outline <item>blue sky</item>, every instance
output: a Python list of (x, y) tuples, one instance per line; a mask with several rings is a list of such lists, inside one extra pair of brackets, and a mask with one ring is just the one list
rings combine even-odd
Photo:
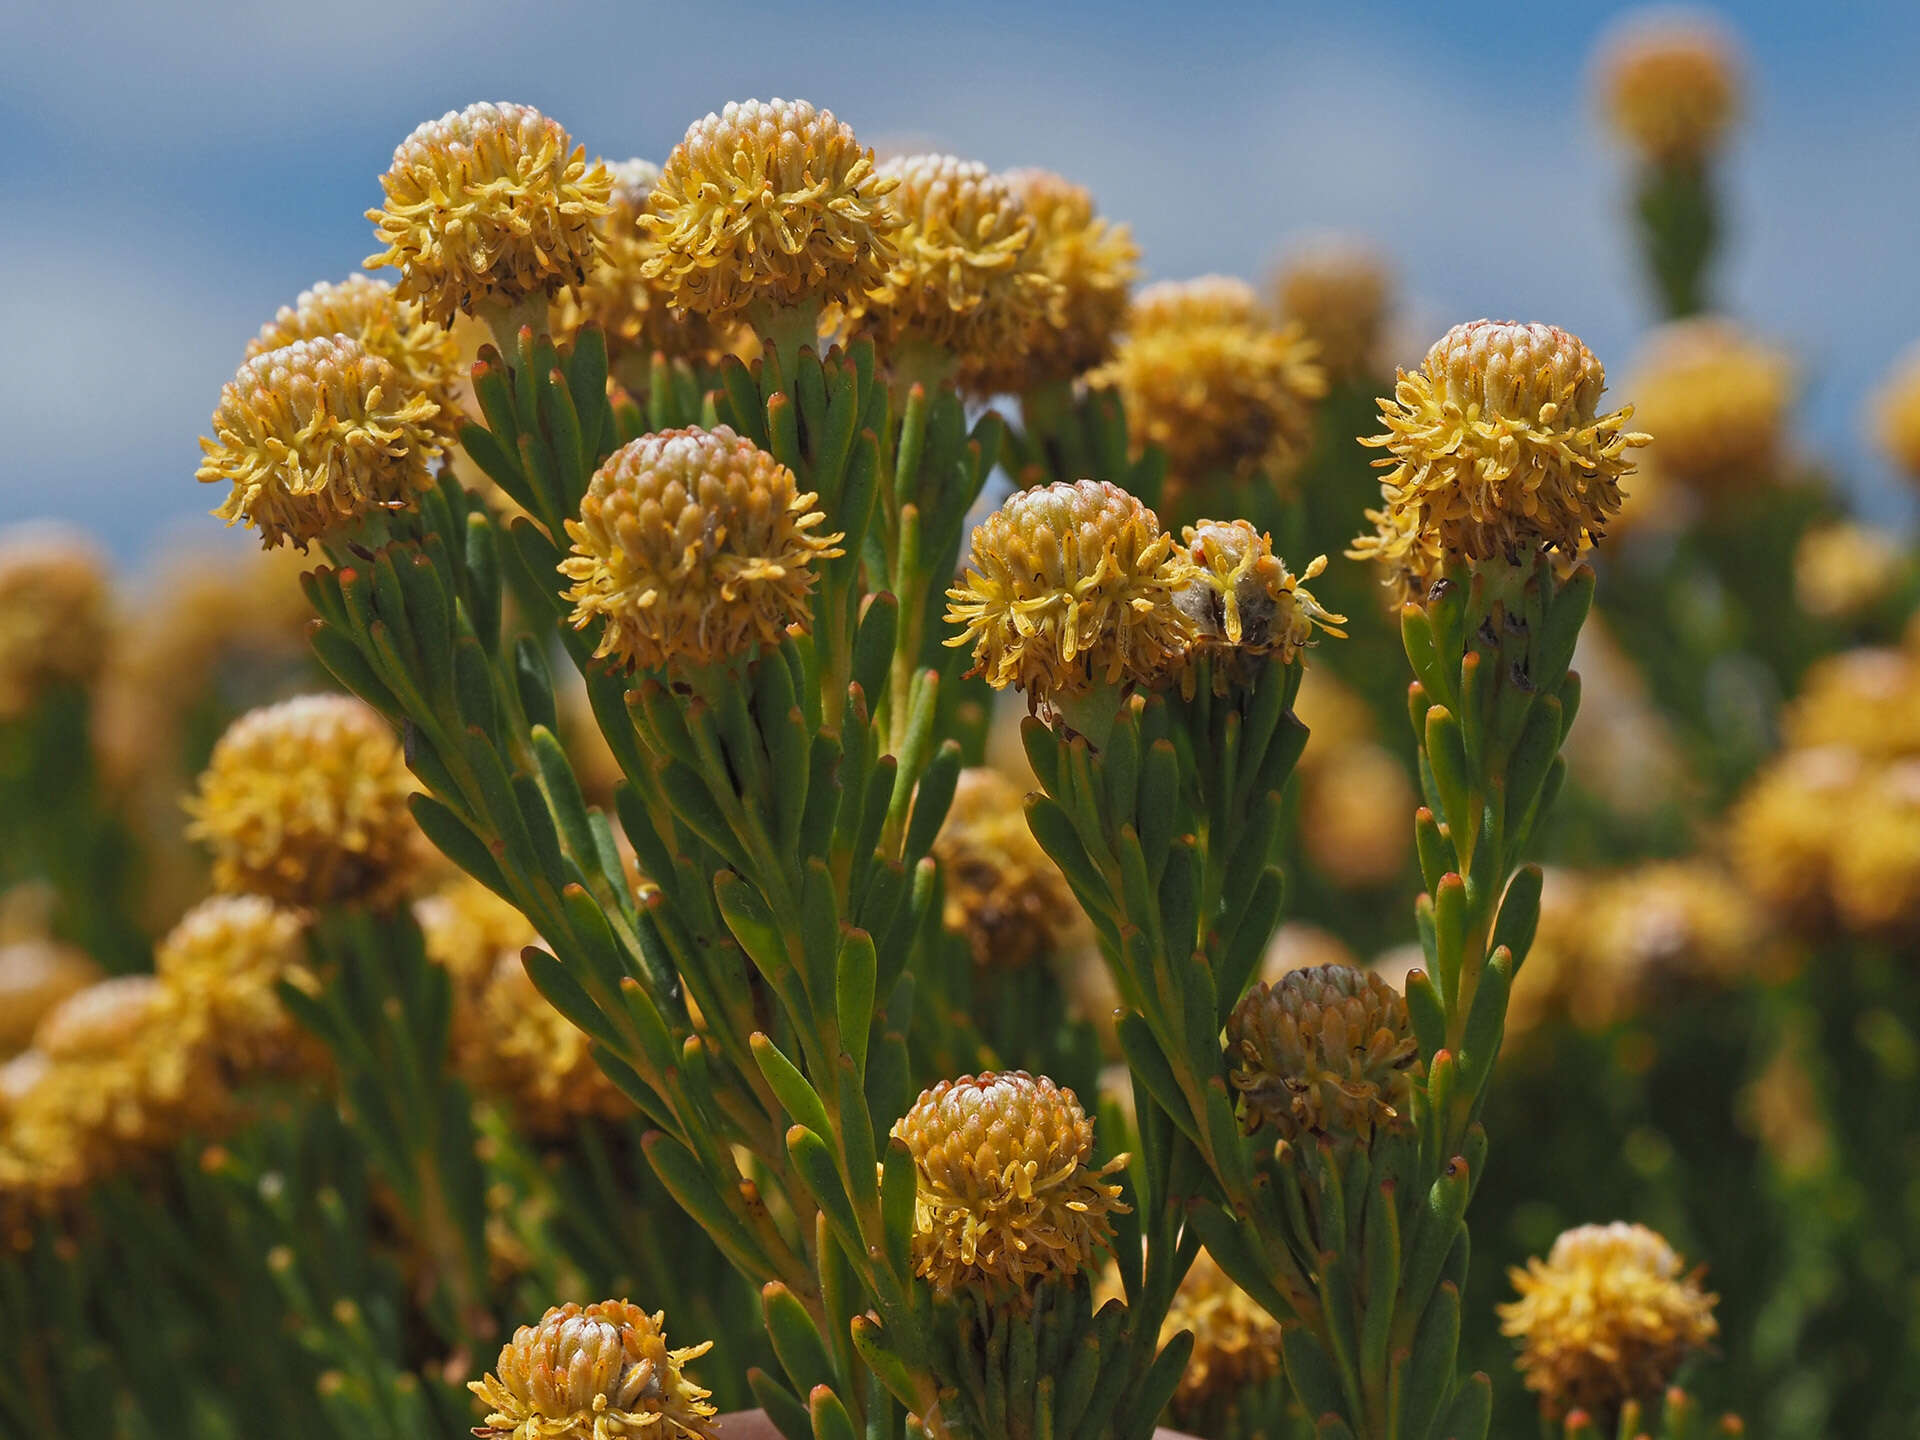
[[(525, 100), (560, 118), (592, 152), (662, 158), (691, 120), (733, 97), (796, 95), (832, 108), (871, 142), (911, 138), (998, 166), (1045, 164), (1091, 185), (1106, 212), (1132, 223), (1154, 277), (1225, 271), (1258, 277), (1287, 242), (1332, 228), (1369, 234), (1398, 264), (1409, 322), (1423, 338), (1478, 314), (1556, 322), (1582, 333), (1619, 376), (1648, 317), (1623, 206), (1624, 167), (1595, 123), (1585, 67), (1595, 38), (1622, 7), (1359, 3), (1336, 6), (1007, 4), (956, 6), (527, 3), (523, 0), (348, 0), (299, 5), (222, 0), (31, 5), (0, 4), (0, 327), (1, 519), (54, 516), (85, 526), (130, 561), (167, 536), (210, 539), (212, 493), (193, 482), (197, 438), (253, 330), (308, 283), (350, 272), (373, 247), (364, 211), (395, 143), (417, 122), (476, 99)], [(1906, 498), (1858, 437), (1861, 403), (1895, 355), (1920, 336), (1920, 106), (1911, 88), (1920, 6), (1722, 6), (1750, 52), (1752, 110), (1723, 178), (1733, 239), (1721, 272), (1726, 307), (1792, 348), (1801, 363), (1805, 441), (1837, 459), (1874, 512), (1904, 518)]]

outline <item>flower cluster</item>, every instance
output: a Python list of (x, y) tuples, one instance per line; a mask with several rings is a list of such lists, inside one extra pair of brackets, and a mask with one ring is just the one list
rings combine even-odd
[(1776, 478), (1791, 389), (1791, 372), (1785, 356), (1722, 319), (1710, 317), (1676, 321), (1655, 332), (1646, 342), (1636, 364), (1630, 388), (1636, 399), (1636, 419), (1652, 438), (1644, 460), (1648, 469), (1705, 496), (1733, 499)]
[(103, 558), (81, 537), (47, 525), (14, 526), (0, 536), (0, 723), (23, 716), (45, 691), (61, 685), (84, 686), (94, 673), (103, 650), (109, 622), (109, 603)]

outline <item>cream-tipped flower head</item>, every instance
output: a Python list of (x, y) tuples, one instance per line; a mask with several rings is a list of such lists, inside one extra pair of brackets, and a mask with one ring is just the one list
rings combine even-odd
[(1286, 1141), (1321, 1135), (1369, 1142), (1376, 1131), (1404, 1132), (1412, 1126), (1411, 1091), (1421, 1066), (1404, 997), (1378, 975), (1337, 964), (1290, 971), (1276, 984), (1260, 983), (1246, 994), (1229, 1017), (1226, 1034), (1234, 1084), (1243, 1096), (1245, 1124), (1252, 1132), (1270, 1123)]
[(1876, 395), (1873, 404), (1874, 427), (1879, 445), (1887, 456), (1911, 483), (1920, 484), (1920, 346), (1916, 346), (1900, 358)]
[(1312, 450), (1316, 406), (1328, 391), (1326, 372), (1317, 362), (1317, 348), (1298, 324), (1276, 327), (1261, 317), (1251, 287), (1210, 276), (1198, 281), (1150, 286), (1139, 293), (1112, 361), (1089, 375), (1090, 384), (1115, 390), (1122, 399), (1134, 448), (1159, 447), (1167, 457), (1169, 491), (1196, 494), (1210, 482), (1243, 483), (1262, 473), (1276, 486), (1288, 483)]
[(460, 347), (451, 331), (425, 318), (418, 305), (400, 298), (389, 282), (355, 272), (339, 283), (321, 282), (300, 294), (291, 306), (283, 306), (247, 346), (246, 360), (303, 340), (320, 340), (342, 335), (359, 342), (368, 353), (393, 365), (404, 385), (434, 401), (441, 411), (441, 432), (450, 437), (460, 413), (458, 393), (462, 381)]
[(368, 266), (400, 269), (399, 297), (419, 302), (428, 317), (446, 327), (457, 310), (472, 314), (582, 283), (594, 262), (599, 241), (594, 219), (605, 213), (612, 181), (603, 163), (590, 164), (563, 126), (530, 107), (511, 103), (479, 103), (421, 124), (397, 148), (383, 180), (383, 207), (366, 212), (386, 250), (367, 259)]
[(9, 1055), (27, 1046), (38, 1021), (69, 996), (100, 979), (99, 967), (81, 950), (46, 938), (24, 938), (0, 944), (0, 1055)]
[(1576, 1408), (1611, 1417), (1628, 1401), (1656, 1402), (1687, 1355), (1707, 1344), (1719, 1328), (1711, 1312), (1717, 1297), (1701, 1289), (1702, 1271), (1685, 1272), (1681, 1258), (1661, 1236), (1642, 1225), (1617, 1223), (1579, 1227), (1560, 1234), (1545, 1261), (1536, 1257), (1508, 1274), (1520, 1298), (1500, 1307), (1503, 1332), (1521, 1342), (1518, 1366), (1552, 1418)]
[(1735, 496), (1773, 480), (1792, 395), (1792, 369), (1783, 353), (1747, 335), (1733, 323), (1718, 317), (1696, 317), (1669, 323), (1650, 336), (1637, 360), (1628, 389), (1635, 397), (1635, 420), (1652, 438), (1645, 457), (1648, 467), (1702, 494)]
[(212, 421), (214, 438), (200, 440), (204, 456), (195, 478), (204, 483), (229, 483), (232, 492), (213, 513), (229, 522), (251, 524), (270, 548), (287, 540), (300, 547), (377, 511), (401, 509), (432, 482), (430, 462), (441, 454), (455, 420), (429, 395), (411, 387), (393, 366), (344, 334), (292, 343), (248, 358), (225, 388)]
[(105, 658), (111, 619), (106, 563), (95, 547), (80, 534), (45, 523), (31, 523), (0, 530), (0, 722), (21, 716), (51, 687), (86, 684), (100, 669)]
[(975, 966), (996, 971), (1019, 969), (1054, 954), (1078, 909), (1059, 869), (1034, 838), (1026, 819), (1023, 790), (998, 770), (973, 766), (960, 772), (951, 807), (933, 845), (945, 882), (944, 920), (948, 927), (966, 936)]
[(1391, 278), (1385, 262), (1362, 242), (1326, 240), (1291, 255), (1275, 272), (1272, 291), (1276, 310), (1283, 320), (1298, 323), (1317, 347), (1317, 359), (1333, 379), (1350, 381), (1374, 376), (1391, 298)]
[(798, 493), (793, 471), (726, 426), (667, 431), (641, 437), (615, 452), (597, 471), (582, 502), (580, 519), (566, 521), (573, 554), (559, 568), (574, 583), (567, 593), (576, 629), (603, 618), (605, 624), (596, 653), (640, 669), (702, 667), (746, 656), (757, 647), (778, 645), (790, 625), (807, 625), (816, 563), (839, 555), (839, 536), (816, 533), (824, 518), (813, 492)]
[(1326, 559), (1318, 556), (1296, 577), (1273, 552), (1271, 538), (1246, 521), (1203, 521), (1184, 528), (1184, 553), (1192, 568), (1175, 601), (1193, 624), (1195, 635), (1187, 659), (1213, 658), (1213, 688), (1222, 695), (1246, 668), (1234, 662), (1271, 655), (1291, 664), (1313, 640), (1316, 629), (1341, 638), (1345, 617), (1325, 610), (1301, 584), (1325, 571)]
[(1010, 686), (1025, 691), (1036, 707), (1110, 683), (1158, 684), (1183, 654), (1193, 628), (1173, 599), (1187, 580), (1188, 563), (1148, 507), (1113, 483), (1083, 480), (1036, 487), (1013, 495), (972, 533), (971, 559), (960, 582), (949, 591), (948, 621), (963, 628), (947, 645), (973, 647), (974, 670), (996, 689)]
[(952, 355), (959, 363), (961, 383), (975, 393), (992, 393), (1025, 385), (1030, 341), (1048, 321), (1064, 292), (1044, 271), (1035, 222), (1007, 180), (977, 163), (938, 153), (893, 158), (881, 165), (879, 173), (897, 183), (884, 204), (900, 224), (897, 259), (885, 294), (868, 307), (862, 325), (896, 356), (904, 347), (919, 346)]
[(656, 353), (708, 364), (724, 349), (721, 332), (702, 315), (674, 309), (646, 275), (646, 266), (660, 247), (643, 224), (661, 168), (645, 160), (632, 159), (608, 165), (613, 181), (608, 212), (597, 221), (603, 243), (586, 282), (556, 298), (550, 317), (552, 332), (559, 340), (573, 337), (583, 325), (594, 324), (602, 330), (612, 359), (633, 353), (644, 359)]
[(412, 883), (423, 852), (408, 802), (416, 788), (398, 742), (384, 720), (358, 700), (337, 695), (306, 695), (246, 713), (219, 740), (187, 806), (192, 819), (187, 833), (211, 849), (215, 888), (225, 893), (254, 893), (298, 907), (353, 902), (381, 905), (394, 901)]
[(312, 1057), (303, 1032), (283, 1006), (276, 987), (283, 981), (310, 992), (316, 988), (303, 943), (305, 917), (260, 895), (220, 895), (204, 901), (185, 914), (155, 949), (155, 973), (178, 1001), (207, 1024), (211, 1045), (227, 1064), (243, 1074), (304, 1068)]
[(1023, 169), (1007, 172), (1003, 178), (1035, 224), (1035, 263), (1059, 287), (1046, 323), (1029, 336), (1024, 372), (1009, 389), (1025, 390), (1044, 383), (1071, 380), (1107, 360), (1129, 307), (1129, 290), (1138, 271), (1139, 251), (1127, 226), (1099, 217), (1090, 191), (1047, 170)]
[(691, 126), (665, 164), (642, 223), (658, 247), (643, 266), (644, 275), (674, 306), (718, 321), (741, 316), (755, 301), (777, 310), (815, 304), (858, 308), (883, 286), (896, 259), (895, 240), (900, 221), (883, 202), (897, 181), (877, 174), (871, 150), (859, 144), (851, 128), (805, 101), (732, 102)]
[(1604, 112), (1618, 135), (1651, 164), (1695, 163), (1715, 150), (1738, 113), (1741, 101), (1741, 59), (1736, 46), (1719, 25), (1704, 15), (1635, 16), (1602, 48), (1597, 69)]
[(1112, 1241), (1110, 1214), (1120, 1209), (1120, 1187), (1107, 1178), (1125, 1165), (1125, 1157), (1093, 1166), (1093, 1126), (1073, 1092), (1046, 1078), (1015, 1071), (944, 1080), (924, 1092), (890, 1132), (913, 1153), (918, 1185), (912, 1252), (915, 1271), (943, 1295), (968, 1289), (1020, 1303), (1038, 1282), (1075, 1277)]
[(686, 1364), (711, 1350), (712, 1342), (669, 1350), (663, 1330), (664, 1312), (649, 1313), (625, 1300), (551, 1307), (536, 1325), (519, 1327), (499, 1355), (494, 1372), (467, 1386), (491, 1412), (473, 1433), (483, 1440), (709, 1440), (714, 1410), (708, 1394), (685, 1370)]
[(1368, 512), (1377, 533), (1361, 536), (1348, 553), (1354, 558), (1380, 560), (1402, 584), (1425, 586), (1452, 560), (1524, 562), (1545, 546), (1576, 557), (1596, 540), (1621, 504), (1620, 479), (1633, 469), (1627, 451), (1648, 439), (1625, 429), (1632, 407), (1601, 414), (1605, 369), (1584, 342), (1558, 327), (1481, 320), (1456, 326), (1433, 345), (1419, 370), (1399, 372), (1394, 398), (1381, 401), (1386, 431), (1363, 442), (1389, 452), (1374, 463), (1385, 471), (1382, 509)]

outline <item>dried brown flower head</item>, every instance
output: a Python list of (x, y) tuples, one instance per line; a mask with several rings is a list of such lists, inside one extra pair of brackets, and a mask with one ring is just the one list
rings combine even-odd
[[(1316, 629), (1340, 638), (1345, 617), (1325, 610), (1301, 584), (1325, 571), (1325, 556), (1317, 557), (1296, 577), (1272, 551), (1271, 537), (1244, 521), (1203, 521), (1183, 528), (1184, 553), (1190, 564), (1186, 582), (1174, 600), (1193, 625), (1195, 635), (1186, 660), (1209, 658), (1214, 662), (1213, 681), (1216, 692), (1225, 694), (1232, 683), (1245, 677), (1243, 661), (1271, 655), (1291, 664), (1313, 643)], [(1183, 684), (1191, 690), (1192, 674), (1183, 673)]]

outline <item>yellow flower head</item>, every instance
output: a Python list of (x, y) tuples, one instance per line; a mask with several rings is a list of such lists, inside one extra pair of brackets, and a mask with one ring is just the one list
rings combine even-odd
[[(1123, 401), (1134, 447), (1158, 446), (1167, 456), (1169, 489), (1191, 494), (1212, 481), (1243, 483), (1263, 472), (1275, 485), (1289, 482), (1312, 449), (1317, 402), (1327, 393), (1326, 373), (1317, 362), (1317, 348), (1297, 323), (1277, 329), (1259, 318), (1251, 287), (1211, 278), (1179, 286), (1157, 285), (1141, 291), (1113, 360), (1088, 376), (1090, 384), (1115, 389)], [(1247, 319), (1235, 319), (1242, 297), (1250, 302)]]
[(400, 269), (399, 297), (420, 302), (428, 318), (446, 327), (457, 310), (472, 314), (584, 281), (596, 256), (599, 236), (593, 221), (606, 211), (612, 180), (603, 164), (589, 164), (561, 124), (524, 105), (480, 103), (421, 124), (397, 148), (383, 180), (384, 205), (366, 213), (387, 250), (366, 259), (370, 268), (389, 266)]
[(646, 358), (656, 353), (708, 364), (724, 349), (720, 332), (703, 316), (673, 309), (645, 273), (646, 264), (660, 248), (643, 223), (661, 168), (645, 160), (632, 159), (607, 166), (614, 182), (607, 213), (597, 222), (602, 242), (599, 255), (585, 283), (556, 299), (551, 316), (552, 333), (559, 339), (571, 338), (584, 324), (598, 325), (605, 335), (610, 356), (616, 359), (630, 353)]
[(1412, 1086), (1421, 1069), (1411, 1023), (1402, 994), (1377, 975), (1346, 966), (1332, 965), (1290, 971), (1276, 984), (1259, 983), (1236, 1005), (1226, 1029), (1233, 1082), (1244, 1098), (1244, 1118), (1250, 1132), (1270, 1123), (1286, 1141), (1323, 1135), (1369, 1142), (1376, 1130), (1407, 1131), (1412, 1125)]
[(1414, 841), (1408, 821), (1419, 801), (1405, 767), (1392, 751), (1374, 741), (1336, 741), (1330, 745), (1312, 747), (1323, 751), (1313, 764), (1302, 769), (1300, 836), (1309, 861), (1322, 874), (1347, 889), (1388, 885), (1400, 877)]
[(1188, 565), (1153, 513), (1136, 498), (1110, 482), (1083, 480), (1037, 487), (1015, 494), (973, 531), (971, 561), (960, 583), (949, 591), (948, 622), (964, 628), (946, 644), (973, 647), (974, 668), (996, 689), (1010, 686), (1026, 691), (1035, 705), (1123, 681), (1154, 685), (1183, 654), (1193, 627), (1174, 603), (1174, 593), (1187, 582)]
[(705, 1440), (714, 1433), (709, 1423), (715, 1412), (705, 1391), (685, 1371), (685, 1363), (707, 1353), (713, 1342), (669, 1350), (663, 1330), (664, 1311), (651, 1314), (624, 1300), (551, 1307), (536, 1325), (519, 1327), (501, 1351), (494, 1372), (467, 1386), (491, 1412), (473, 1433), (483, 1440)]
[(1645, 460), (1657, 472), (1703, 494), (1733, 496), (1773, 479), (1792, 392), (1791, 369), (1784, 354), (1745, 335), (1735, 324), (1715, 317), (1698, 317), (1669, 323), (1649, 338), (1638, 360), (1629, 389), (1636, 396), (1635, 419), (1652, 438)]
[(416, 787), (393, 732), (377, 714), (356, 699), (334, 695), (308, 695), (247, 712), (218, 741), (187, 808), (192, 818), (187, 834), (211, 848), (215, 888), (225, 893), (254, 893), (298, 907), (355, 902), (376, 906), (393, 902), (412, 883), (421, 857), (420, 838), (407, 803)]
[(399, 298), (391, 284), (357, 272), (338, 284), (322, 282), (301, 293), (292, 306), (283, 306), (247, 346), (247, 360), (298, 341), (326, 339), (340, 335), (359, 342), (366, 352), (392, 365), (406, 387), (434, 401), (442, 415), (441, 430), (450, 438), (460, 413), (458, 393), (462, 380), (459, 343), (450, 331), (424, 317), (419, 306)]
[(1899, 544), (1885, 531), (1849, 521), (1839, 521), (1808, 528), (1797, 544), (1794, 557), (1794, 595), (1803, 611), (1824, 619), (1849, 620), (1867, 613), (1886, 602), (1911, 572), (1911, 562)]
[(615, 1087), (592, 1057), (591, 1041), (541, 995), (527, 973), (517, 948), (498, 955), (468, 1017), (455, 1016), (455, 1063), (475, 1091), (505, 1101), (527, 1133), (542, 1137), (564, 1137), (585, 1116), (615, 1119), (633, 1114), (632, 1103)]
[(735, 102), (695, 123), (669, 157), (641, 222), (658, 247), (642, 271), (673, 306), (719, 321), (740, 316), (756, 301), (778, 309), (808, 304), (857, 307), (884, 285), (895, 260), (894, 238), (900, 223), (883, 202), (896, 182), (875, 172), (872, 151), (858, 143), (851, 128), (805, 102), (779, 100)]
[(110, 603), (105, 561), (87, 539), (62, 527), (32, 522), (0, 531), (0, 722), (20, 717), (52, 686), (86, 684), (99, 670), (106, 655), (110, 625)]
[(815, 563), (839, 555), (838, 536), (813, 533), (824, 517), (812, 492), (797, 493), (793, 472), (727, 426), (710, 430), (691, 428), (646, 435), (615, 452), (597, 471), (582, 502), (580, 519), (566, 522), (573, 553), (559, 568), (574, 583), (567, 593), (576, 629), (603, 617), (606, 623), (596, 653), (640, 669), (705, 666), (748, 654), (757, 646), (778, 645), (790, 625), (808, 625)]
[(1381, 402), (1386, 432), (1363, 442), (1390, 452), (1374, 464), (1388, 471), (1382, 484), (1383, 507), (1367, 513), (1378, 531), (1355, 540), (1350, 556), (1383, 561), (1397, 581), (1425, 586), (1453, 559), (1523, 561), (1545, 546), (1576, 557), (1598, 537), (1622, 503), (1618, 481), (1633, 468), (1625, 452), (1648, 438), (1625, 430), (1631, 407), (1602, 416), (1597, 407), (1606, 382), (1602, 364), (1577, 337), (1555, 327), (1482, 320), (1456, 326), (1431, 347), (1420, 370), (1399, 372), (1395, 397)]
[(266, 547), (288, 540), (300, 547), (376, 511), (405, 508), (415, 493), (432, 484), (429, 462), (440, 455), (455, 420), (428, 395), (410, 387), (394, 367), (345, 334), (295, 342), (246, 360), (224, 390), (213, 420), (214, 438), (200, 440), (204, 458), (195, 478), (204, 483), (229, 483), (232, 492), (213, 513), (232, 524), (244, 522), (259, 530)]
[(1833, 857), (1850, 835), (1850, 816), (1872, 773), (1856, 752), (1843, 746), (1830, 745), (1788, 752), (1760, 772), (1728, 813), (1729, 847), (1737, 872), (1747, 889), (1777, 913), (1801, 928), (1813, 928), (1830, 917)]
[(1211, 1402), (1232, 1400), (1251, 1387), (1275, 1378), (1281, 1371), (1281, 1326), (1269, 1313), (1231, 1281), (1208, 1253), (1202, 1250), (1178, 1288), (1161, 1329), (1163, 1344), (1185, 1329), (1194, 1333), (1193, 1352), (1172, 1401), (1177, 1416), (1196, 1415)]
[(313, 1058), (304, 1033), (282, 1005), (276, 988), (282, 980), (311, 992), (317, 984), (306, 964), (303, 916), (258, 895), (222, 895), (205, 900), (185, 915), (155, 948), (155, 972), (174, 998), (207, 1027), (212, 1047), (230, 1067), (241, 1074), (304, 1069)]
[(1604, 109), (1616, 132), (1648, 162), (1656, 164), (1695, 163), (1714, 150), (1740, 110), (1741, 62), (1734, 44), (1718, 26), (1699, 16), (1634, 20), (1600, 52), (1599, 83)]
[(1874, 761), (1920, 756), (1920, 658), (1892, 648), (1864, 647), (1827, 656), (1810, 667), (1802, 680), (1801, 691), (1788, 705), (1783, 722), (1786, 742), (1797, 750), (1838, 745)]
[(98, 967), (83, 951), (45, 938), (25, 938), (0, 944), (0, 1055), (10, 1055), (28, 1045), (38, 1021), (63, 1000), (101, 978)]
[(1858, 790), (1844, 821), (1840, 840), (1831, 851), (1831, 885), (1834, 912), (1848, 932), (1908, 941), (1920, 930), (1920, 759), (1909, 758), (1889, 764)]
[(951, 808), (932, 848), (945, 878), (945, 924), (967, 938), (975, 964), (983, 969), (1012, 970), (1052, 956), (1078, 909), (1059, 869), (1034, 838), (1025, 818), (1023, 790), (997, 770), (976, 766), (961, 771)]
[(1002, 177), (1035, 223), (1035, 264), (1059, 287), (1046, 323), (1029, 336), (1024, 371), (1007, 389), (1023, 391), (1045, 383), (1073, 379), (1110, 357), (1114, 337), (1126, 317), (1130, 288), (1138, 270), (1139, 252), (1128, 227), (1098, 217), (1090, 191), (1046, 170), (1020, 169)]
[(1531, 1258), (1525, 1268), (1508, 1271), (1519, 1298), (1500, 1307), (1504, 1333), (1521, 1341), (1518, 1368), (1554, 1419), (1577, 1407), (1604, 1416), (1614, 1416), (1626, 1401), (1655, 1402), (1688, 1354), (1706, 1344), (1719, 1329), (1711, 1311), (1718, 1298), (1701, 1288), (1701, 1271), (1684, 1272), (1682, 1260), (1661, 1236), (1641, 1225), (1617, 1222), (1569, 1229), (1556, 1240), (1546, 1260)]
[(949, 353), (960, 362), (962, 384), (976, 393), (993, 393), (1025, 384), (1030, 340), (1045, 326), (1064, 291), (1044, 270), (1034, 221), (1008, 182), (982, 165), (946, 155), (926, 154), (891, 159), (880, 166), (881, 175), (898, 182), (884, 204), (900, 224), (898, 260), (890, 276), (886, 294), (869, 306), (863, 325), (893, 352), (913, 343)]
[(925, 1091), (891, 1131), (914, 1155), (918, 1187), (912, 1251), (915, 1271), (944, 1296), (963, 1289), (982, 1291), (990, 1298), (1022, 1303), (1037, 1282), (1076, 1276), (1111, 1242), (1110, 1213), (1120, 1209), (1120, 1187), (1106, 1178), (1124, 1166), (1125, 1156), (1093, 1168), (1093, 1127), (1073, 1092), (1046, 1078), (1015, 1071), (945, 1080)]
[(1373, 378), (1391, 296), (1391, 280), (1386, 264), (1361, 242), (1326, 241), (1291, 256), (1274, 275), (1273, 294), (1281, 319), (1298, 323), (1318, 348), (1318, 361), (1335, 380)]
[(1187, 659), (1214, 658), (1214, 689), (1224, 695), (1238, 671), (1229, 661), (1271, 655), (1291, 664), (1312, 641), (1316, 627), (1338, 637), (1346, 617), (1326, 611), (1301, 584), (1325, 570), (1325, 556), (1318, 557), (1296, 577), (1272, 551), (1271, 537), (1244, 520), (1201, 522), (1184, 528), (1184, 553), (1190, 562), (1187, 584), (1177, 594), (1176, 603), (1194, 625), (1195, 638)]
[(1898, 361), (1874, 399), (1874, 418), (1878, 441), (1887, 456), (1911, 482), (1920, 483), (1920, 346), (1916, 346)]

